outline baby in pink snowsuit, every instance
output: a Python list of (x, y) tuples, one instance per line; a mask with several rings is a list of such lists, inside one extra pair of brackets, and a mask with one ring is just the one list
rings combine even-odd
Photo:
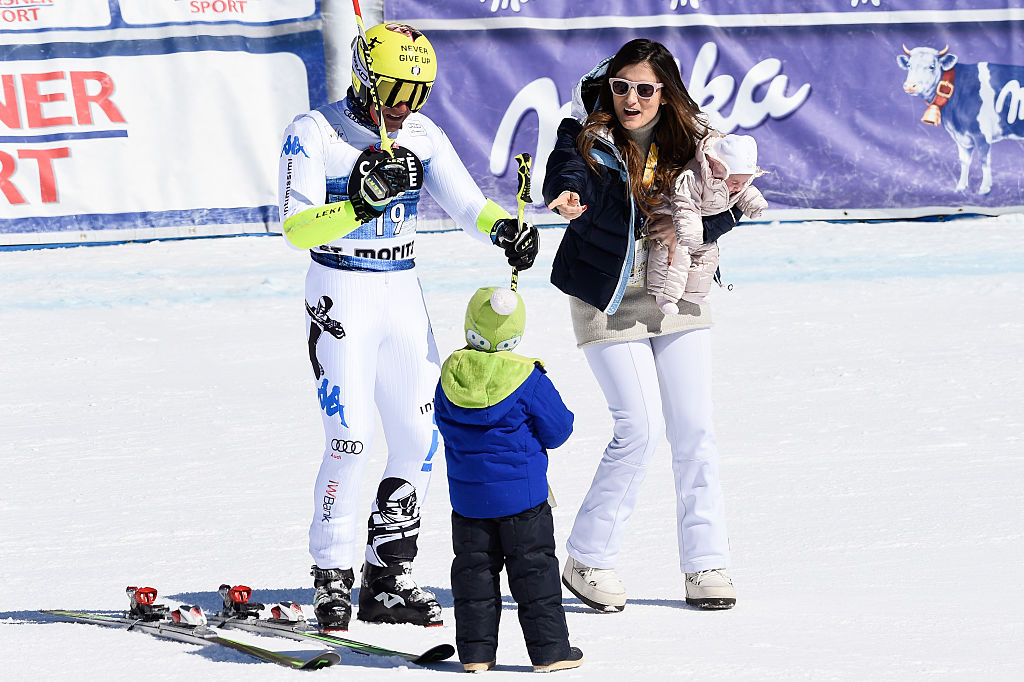
[(758, 168), (756, 140), (748, 135), (723, 135), (713, 132), (700, 140), (695, 156), (677, 177), (672, 191), (653, 212), (652, 220), (672, 220), (677, 242), (675, 257), (670, 259), (669, 250), (658, 241), (653, 245), (648, 254), (647, 289), (665, 315), (678, 313), (678, 300), (699, 304), (706, 302), (719, 261), (718, 243), (704, 244), (701, 215), (714, 215), (736, 206), (748, 217), (757, 219), (767, 207), (767, 202), (761, 193), (750, 183), (764, 172)]

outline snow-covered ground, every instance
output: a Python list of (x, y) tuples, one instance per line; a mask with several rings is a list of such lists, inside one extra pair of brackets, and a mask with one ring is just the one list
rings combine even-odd
[[(643, 492), (618, 566), (631, 600), (622, 614), (595, 614), (568, 595), (565, 601), (572, 642), (585, 650), (585, 665), (557, 679), (846, 680), (1024, 680), (1024, 217), (935, 223), (743, 226), (722, 240), (724, 274), (735, 290), (714, 292), (716, 411), (739, 603), (732, 611), (704, 613), (686, 607), (675, 546), (671, 478), (664, 444)], [(98, 627), (49, 621), (38, 608), (123, 609), (126, 584), (152, 585), (168, 600), (216, 608), (220, 583), (250, 584), (255, 600), (312, 602), (306, 532), (322, 437), (304, 337), (302, 291), (306, 257), (275, 238), (235, 238), (0, 253), (0, 648), (4, 679), (294, 679), (296, 673), (215, 647), (202, 648)], [(519, 280), (530, 313), (522, 353), (542, 357), (576, 418), (576, 432), (550, 459), (559, 554), (610, 431), (610, 416), (569, 327), (567, 302), (546, 280), (560, 229), (542, 229), (542, 259)], [(476, 287), (507, 281), (498, 252), (456, 233), (421, 235), (417, 247), (420, 270), (441, 353), (460, 347), (464, 304)], [(447, 608), (444, 628), (353, 625), (350, 636), (414, 650), (455, 639), (448, 574), (451, 554), (445, 469), (439, 465), (426, 505), (416, 575)], [(436, 679), (462, 670), (455, 660), (431, 670), (345, 652), (342, 666), (310, 674), (320, 679)], [(507, 598), (495, 679), (530, 669), (511, 598)], [(362, 491), (367, 507), (384, 459), (379, 438)], [(291, 652), (304, 645), (238, 633), (235, 637)]]

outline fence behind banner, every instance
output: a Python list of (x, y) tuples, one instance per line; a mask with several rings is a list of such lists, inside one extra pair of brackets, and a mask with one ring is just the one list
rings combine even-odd
[[(760, 166), (770, 172), (756, 183), (771, 203), (766, 220), (903, 218), (970, 213), (993, 215), (1024, 210), (1024, 160), (1019, 141), (1024, 135), (1024, 12), (1005, 0), (540, 0), (364, 1), (367, 21), (405, 20), (425, 32), (439, 54), (439, 76), (424, 112), (443, 127), (486, 196), (515, 209), (515, 153), (533, 153), (533, 205), (527, 213), (537, 223), (560, 222), (542, 203), (539, 190), (559, 119), (566, 115), (577, 78), (633, 37), (647, 37), (664, 43), (678, 58), (685, 84), (719, 130), (753, 135), (758, 141)], [(348, 78), (349, 0), (7, 0), (0, 2), (0, 245), (86, 243), (176, 237), (278, 232), (277, 167), (282, 131), (294, 115), (341, 95)], [(422, 227), (447, 229), (453, 222), (427, 197), (420, 210)]]

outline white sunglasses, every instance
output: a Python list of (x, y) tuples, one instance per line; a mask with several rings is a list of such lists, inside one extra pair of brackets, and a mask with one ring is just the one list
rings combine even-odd
[(620, 78), (609, 78), (608, 81), (613, 95), (620, 96), (626, 96), (630, 89), (634, 89), (640, 99), (651, 99), (657, 91), (663, 87), (663, 83), (643, 82), (638, 82)]

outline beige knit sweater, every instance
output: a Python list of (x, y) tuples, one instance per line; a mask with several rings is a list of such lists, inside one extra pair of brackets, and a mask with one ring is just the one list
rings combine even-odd
[[(679, 301), (679, 313), (666, 316), (660, 311), (653, 296), (647, 293), (645, 272), (638, 273), (634, 265), (634, 275), (626, 289), (619, 307), (613, 315), (608, 315), (591, 305), (575, 297), (570, 297), (571, 317), (578, 347), (601, 343), (634, 340), (702, 328), (709, 328), (712, 324), (709, 306)], [(648, 151), (653, 130), (660, 117), (660, 113), (646, 126), (629, 132), (641, 150)], [(636, 245), (636, 263), (646, 267), (646, 250), (645, 239), (638, 239)]]

